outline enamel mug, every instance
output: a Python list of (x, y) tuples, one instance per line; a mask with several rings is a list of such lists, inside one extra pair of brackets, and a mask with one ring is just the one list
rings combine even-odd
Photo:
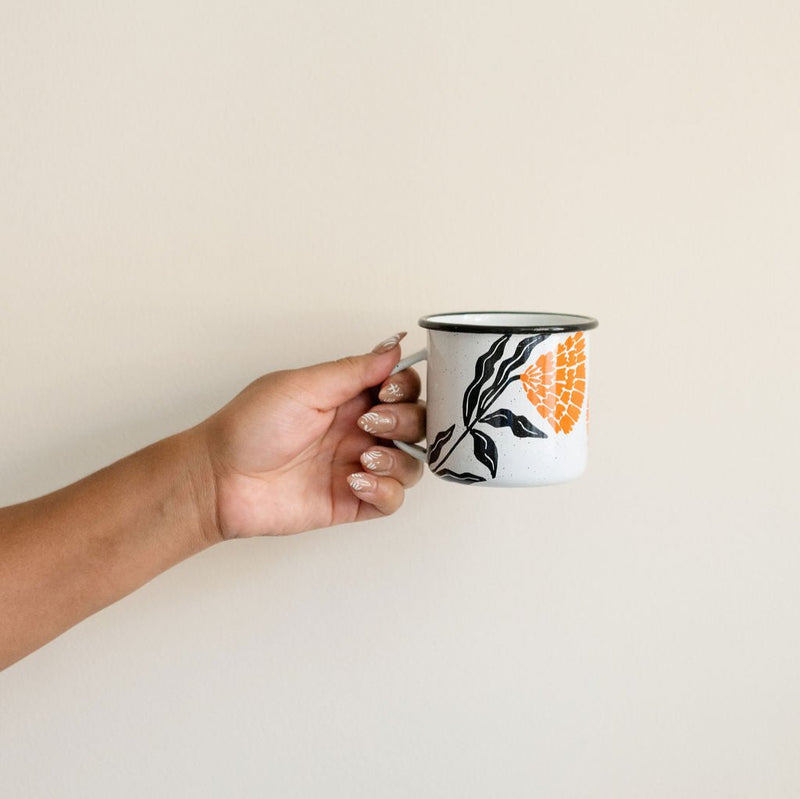
[(428, 331), (428, 347), (399, 361), (393, 373), (427, 359), (427, 448), (395, 441), (397, 447), (426, 463), (436, 476), (455, 483), (503, 487), (549, 485), (576, 479), (585, 471), (587, 455), (589, 364), (589, 332), (599, 324), (595, 318), (567, 314), (531, 312), (470, 312), (438, 314), (420, 318), (419, 325)]

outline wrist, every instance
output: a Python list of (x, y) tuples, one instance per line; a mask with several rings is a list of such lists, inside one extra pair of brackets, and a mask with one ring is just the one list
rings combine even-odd
[(189, 494), (189, 502), (193, 510), (193, 526), (200, 548), (203, 549), (224, 540), (220, 527), (217, 510), (216, 482), (204, 425), (199, 425), (178, 433), (180, 457), (185, 473), (184, 483)]

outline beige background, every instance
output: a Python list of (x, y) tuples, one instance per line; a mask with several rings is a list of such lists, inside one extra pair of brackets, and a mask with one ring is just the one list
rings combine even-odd
[(166, 434), (198, 422), (262, 372), (359, 351), (408, 326), (407, 353), (425, 342), (414, 322), (422, 313), (482, 307), (551, 310), (595, 314), (591, 467), (582, 482), (550, 489), (479, 491), (425, 479), (391, 520), (279, 540), (238, 542), (205, 552), (81, 625), (0, 675), (0, 792), (7, 797), (760, 797), (800, 795), (800, 515), (797, 496), (798, 420), (797, 277), (800, 255), (800, 13), (796, 2), (250, 2), (26, 3), (0, 1), (0, 424), (0, 505), (50, 491)]

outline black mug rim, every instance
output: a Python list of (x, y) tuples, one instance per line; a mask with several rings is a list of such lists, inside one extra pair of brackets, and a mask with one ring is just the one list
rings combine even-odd
[[(590, 330), (598, 326), (598, 320), (592, 317), (573, 314), (532, 311), (468, 311), (430, 314), (420, 318), (417, 323), (423, 328), (431, 330), (455, 332), (501, 333), (518, 334), (546, 332), (552, 333)], [(521, 322), (516, 325), (512, 322), (499, 324), (470, 322), (465, 318), (492, 315), (506, 317), (545, 317), (558, 317), (558, 322), (533, 324)], [(449, 321), (441, 321), (441, 317), (447, 317)], [(462, 317), (464, 321), (456, 319)]]

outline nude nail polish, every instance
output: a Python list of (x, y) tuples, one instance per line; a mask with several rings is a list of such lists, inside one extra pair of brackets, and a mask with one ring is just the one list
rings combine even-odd
[(373, 348), (372, 352), (376, 354), (381, 354), (389, 351), (398, 345), (401, 340), (406, 336), (406, 332), (404, 331), (395, 334), (383, 340)]
[(358, 472), (348, 476), (347, 480), (352, 490), (356, 492), (364, 492), (372, 490), (376, 487), (376, 482), (374, 478), (364, 473)]
[(367, 470), (372, 471), (385, 470), (389, 468), (390, 462), (390, 457), (387, 453), (377, 450), (368, 450), (362, 454), (360, 459), (362, 464)]
[(378, 397), (383, 402), (398, 402), (403, 398), (404, 394), (403, 388), (399, 384), (392, 382), (384, 386), (380, 391)]
[(396, 420), (393, 416), (372, 411), (364, 414), (359, 418), (357, 423), (360, 428), (366, 432), (375, 435), (388, 432), (394, 429), (396, 425)]

